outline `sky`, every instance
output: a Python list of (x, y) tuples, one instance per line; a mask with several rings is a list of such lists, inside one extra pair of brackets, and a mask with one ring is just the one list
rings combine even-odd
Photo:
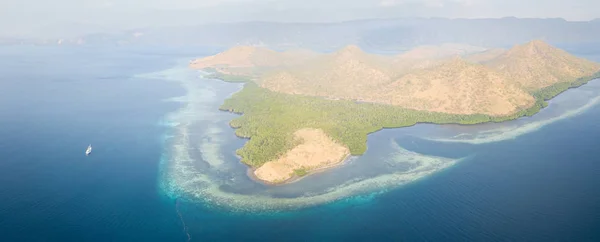
[(0, 0), (0, 36), (41, 34), (91, 31), (104, 32), (152, 26), (175, 25), (191, 25), (216, 22), (266, 21), (289, 22), (332, 22), (370, 18), (433, 17), (462, 18), (497, 18), (511, 16), (525, 18), (562, 18), (573, 21), (585, 21), (600, 17), (600, 0)]

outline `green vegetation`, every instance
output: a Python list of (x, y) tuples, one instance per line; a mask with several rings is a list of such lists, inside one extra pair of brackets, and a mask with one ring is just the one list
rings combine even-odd
[(594, 79), (600, 78), (600, 72), (598, 72), (592, 76), (580, 78), (572, 82), (565, 82), (559, 83), (537, 90), (533, 94), (536, 98), (545, 101), (551, 99), (570, 88), (574, 88), (579, 87)]
[(293, 138), (293, 134), (296, 130), (307, 127), (323, 129), (331, 138), (348, 147), (352, 155), (360, 155), (366, 151), (366, 135), (384, 128), (394, 128), (411, 126), (417, 123), (455, 124), (474, 124), (488, 122), (500, 122), (514, 119), (524, 116), (531, 116), (547, 105), (545, 101), (572, 87), (580, 86), (595, 78), (600, 78), (600, 72), (595, 75), (565, 84), (561, 83), (539, 90), (533, 93), (537, 101), (533, 106), (509, 116), (498, 117), (479, 114), (471, 115), (461, 115), (412, 110), (395, 106), (367, 103), (359, 103), (347, 100), (326, 100), (321, 98), (286, 94), (273, 92), (258, 86), (252, 82), (248, 82), (242, 90), (226, 100), (220, 109), (227, 111), (244, 114), (230, 122), (231, 127), (236, 128), (236, 135), (247, 138), (251, 138), (243, 148), (237, 150), (237, 154), (241, 156), (243, 162), (253, 167), (257, 167), (280, 156), (298, 144)]
[(295, 169), (294, 172), (295, 175), (300, 177), (304, 176), (308, 174), (308, 171), (304, 168), (300, 168), (302, 169)]

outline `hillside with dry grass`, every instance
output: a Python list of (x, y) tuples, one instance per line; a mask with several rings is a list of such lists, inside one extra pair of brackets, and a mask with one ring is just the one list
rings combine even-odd
[(458, 114), (484, 114), (498, 116), (508, 115), (524, 108), (531, 106), (536, 101), (533, 97), (508, 80), (502, 75), (493, 71), (482, 65), (470, 63), (460, 58), (455, 58), (439, 65), (426, 69), (405, 75), (391, 83), (369, 92), (367, 101), (394, 105), (419, 110)]
[(503, 74), (520, 85), (528, 91), (532, 91), (562, 82), (572, 82), (579, 78), (592, 75), (600, 70), (600, 65), (591, 61), (571, 55), (565, 51), (551, 46), (544, 42), (539, 40), (535, 40), (525, 44), (516, 46), (501, 55), (487, 62), (486, 65), (498, 72)]
[(257, 76), (264, 71), (277, 67), (293, 65), (304, 62), (318, 55), (318, 53), (308, 50), (299, 49), (280, 52), (261, 47), (245, 46), (236, 46), (224, 52), (211, 56), (191, 61), (189, 66), (195, 69), (204, 69), (209, 68), (214, 69), (224, 74), (253, 76)]
[(532, 105), (536, 101), (531, 92), (562, 82), (572, 82), (579, 78), (593, 75), (600, 70), (599, 64), (575, 56), (547, 44), (542, 41), (536, 40), (507, 50), (499, 49), (490, 49), (454, 44), (449, 44), (442, 46), (422, 46), (395, 56), (383, 56), (366, 53), (356, 46), (348, 46), (332, 53), (320, 54), (308, 51), (297, 51), (279, 52), (257, 47), (235, 47), (220, 54), (193, 61), (191, 67), (199, 69), (210, 67), (226, 74), (244, 75), (251, 76), (261, 87), (277, 92), (289, 94), (321, 97), (336, 100), (352, 100), (392, 105), (418, 110), (441, 112), (456, 114), (483, 114), (495, 116), (509, 115)]
[(299, 94), (324, 97), (334, 99), (356, 99), (362, 95), (365, 90), (371, 89), (375, 86), (385, 84), (389, 82), (393, 75), (391, 67), (391, 58), (368, 54), (362, 51), (357, 46), (348, 46), (334, 53), (321, 55), (307, 62), (296, 66), (285, 67), (278, 70), (267, 73), (261, 77), (259, 82), (261, 86), (274, 91), (291, 94)]

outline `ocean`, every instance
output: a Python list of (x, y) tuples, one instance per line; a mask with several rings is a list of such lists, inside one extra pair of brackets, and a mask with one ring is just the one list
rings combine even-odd
[[(488, 124), (473, 126), (445, 125), (417, 125), (410, 128), (383, 130), (369, 136), (369, 149), (363, 157), (353, 158), (344, 166), (308, 177), (288, 186), (273, 188), (251, 182), (245, 175), (245, 166), (237, 162), (234, 153), (245, 141), (236, 137), (226, 123), (237, 115), (215, 110), (222, 100), (239, 89), (240, 85), (200, 79), (196, 73), (185, 69), (185, 61), (212, 52), (195, 49), (151, 47), (145, 48), (108, 47), (103, 48), (11, 46), (0, 49), (0, 241), (600, 241), (600, 153), (596, 146), (600, 136), (600, 105), (590, 105), (576, 112), (569, 112), (591, 103), (600, 91), (600, 80), (563, 94), (539, 115), (503, 124)], [(410, 164), (424, 172), (399, 176), (408, 157), (417, 161)], [(357, 177), (369, 190), (336, 185), (354, 182)], [(95, 148), (88, 158), (83, 152), (89, 143)]]

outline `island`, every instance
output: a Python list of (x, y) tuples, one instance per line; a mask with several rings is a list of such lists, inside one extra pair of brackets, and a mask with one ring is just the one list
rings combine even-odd
[(286, 183), (315, 172), (341, 164), (351, 155), (360, 155), (365, 152), (367, 135), (383, 128), (394, 128), (410, 126), (418, 123), (455, 124), (474, 124), (488, 122), (501, 122), (535, 114), (547, 105), (546, 101), (568, 89), (582, 85), (593, 79), (600, 78), (600, 64), (574, 56), (538, 39), (509, 49), (490, 49), (461, 45), (419, 47), (397, 55), (388, 56), (366, 53), (356, 46), (347, 46), (333, 53), (319, 53), (308, 50), (291, 50), (280, 52), (261, 47), (237, 46), (219, 54), (190, 61), (190, 67), (209, 73), (206, 77), (231, 82), (245, 82), (244, 88), (226, 100), (219, 109), (243, 115), (230, 122), (237, 136), (250, 139), (236, 152), (250, 168), (252, 176), (268, 184)]

